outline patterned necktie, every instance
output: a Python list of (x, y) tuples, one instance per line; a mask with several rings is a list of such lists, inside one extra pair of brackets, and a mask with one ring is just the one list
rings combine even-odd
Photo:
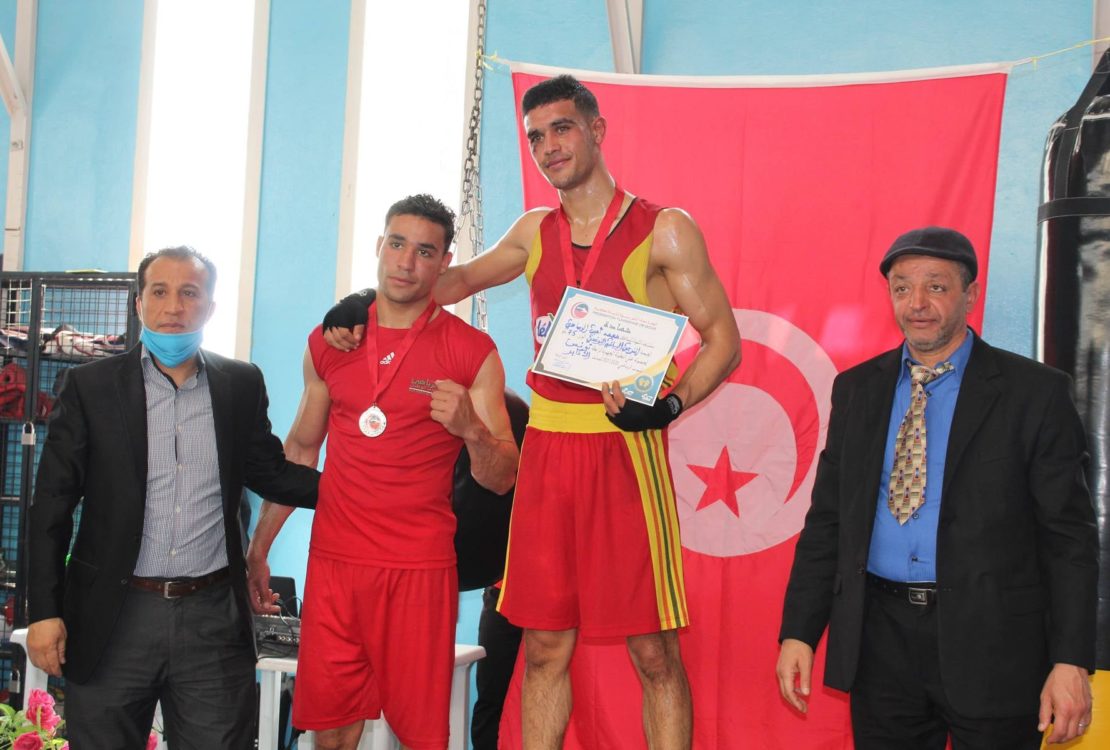
[(925, 385), (941, 375), (954, 369), (952, 362), (944, 362), (934, 369), (921, 365), (911, 365), (911, 403), (900, 425), (895, 442), (895, 457), (890, 477), (888, 507), (899, 524), (905, 524), (913, 514), (924, 503), (926, 480), (926, 437), (925, 410), (927, 399)]

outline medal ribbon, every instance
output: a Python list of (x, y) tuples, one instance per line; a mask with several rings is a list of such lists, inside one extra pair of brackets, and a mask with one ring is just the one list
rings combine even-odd
[(568, 287), (585, 287), (599, 260), (602, 248), (614, 225), (625, 195), (623, 190), (618, 186), (599, 226), (589, 250), (580, 282), (576, 277), (574, 265), (570, 225), (569, 220), (564, 208), (560, 206), (556, 223), (558, 231), (565, 275)]
[(394, 353), (394, 357), (385, 378), (379, 382), (378, 327), (375, 302), (370, 306), (365, 337), (365, 344), (369, 373), (369, 389), (371, 393), (371, 404), (376, 406), (381, 395), (388, 387), (396, 375), (401, 365), (417, 338), (427, 326), (437, 307), (434, 302), (430, 302), (426, 308), (409, 329)]

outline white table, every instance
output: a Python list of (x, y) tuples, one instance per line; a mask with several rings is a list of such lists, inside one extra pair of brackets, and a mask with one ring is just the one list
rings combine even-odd
[[(258, 660), (257, 668), (261, 674), (258, 750), (276, 750), (278, 746), (278, 728), (282, 674), (296, 674), (297, 662), (295, 658), (264, 657)], [(469, 694), (470, 672), (474, 663), (485, 656), (485, 650), (477, 646), (455, 644), (455, 664), (451, 686), (449, 750), (466, 750), (469, 738)], [(360, 750), (396, 750), (400, 745), (383, 718), (378, 720), (366, 722), (362, 739), (359, 746)], [(311, 738), (307, 744), (303, 736), (298, 744), (301, 749), (312, 748)]]

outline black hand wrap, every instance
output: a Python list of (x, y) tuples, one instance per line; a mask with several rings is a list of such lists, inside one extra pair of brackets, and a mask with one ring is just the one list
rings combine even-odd
[(333, 306), (325, 315), (323, 321), (323, 330), (327, 331), (333, 328), (341, 328), (352, 329), (357, 325), (365, 325), (368, 320), (368, 308), (373, 302), (376, 295), (374, 289), (365, 289), (346, 296)]
[(653, 406), (647, 406), (638, 402), (627, 401), (621, 410), (615, 415), (606, 415), (610, 421), (624, 431), (639, 431), (664, 428), (677, 418), (683, 409), (682, 400), (673, 393), (662, 399), (657, 400)]

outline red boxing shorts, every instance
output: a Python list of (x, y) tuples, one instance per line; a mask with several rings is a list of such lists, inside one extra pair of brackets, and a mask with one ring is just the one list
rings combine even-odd
[(406, 570), (356, 565), (310, 554), (305, 586), (305, 599), (293, 707), (293, 725), (304, 730), (334, 729), (383, 715), (402, 744), (414, 750), (445, 750), (449, 737), (449, 711), (458, 602), (456, 568)]
[(513, 623), (524, 628), (555, 631), (577, 629), (582, 639), (603, 640), (680, 628), (688, 625), (677, 514), (663, 431), (622, 432), (608, 420), (601, 404), (573, 404), (550, 401), (534, 394), (522, 452), (514, 500), (504, 582), (498, 610)]

